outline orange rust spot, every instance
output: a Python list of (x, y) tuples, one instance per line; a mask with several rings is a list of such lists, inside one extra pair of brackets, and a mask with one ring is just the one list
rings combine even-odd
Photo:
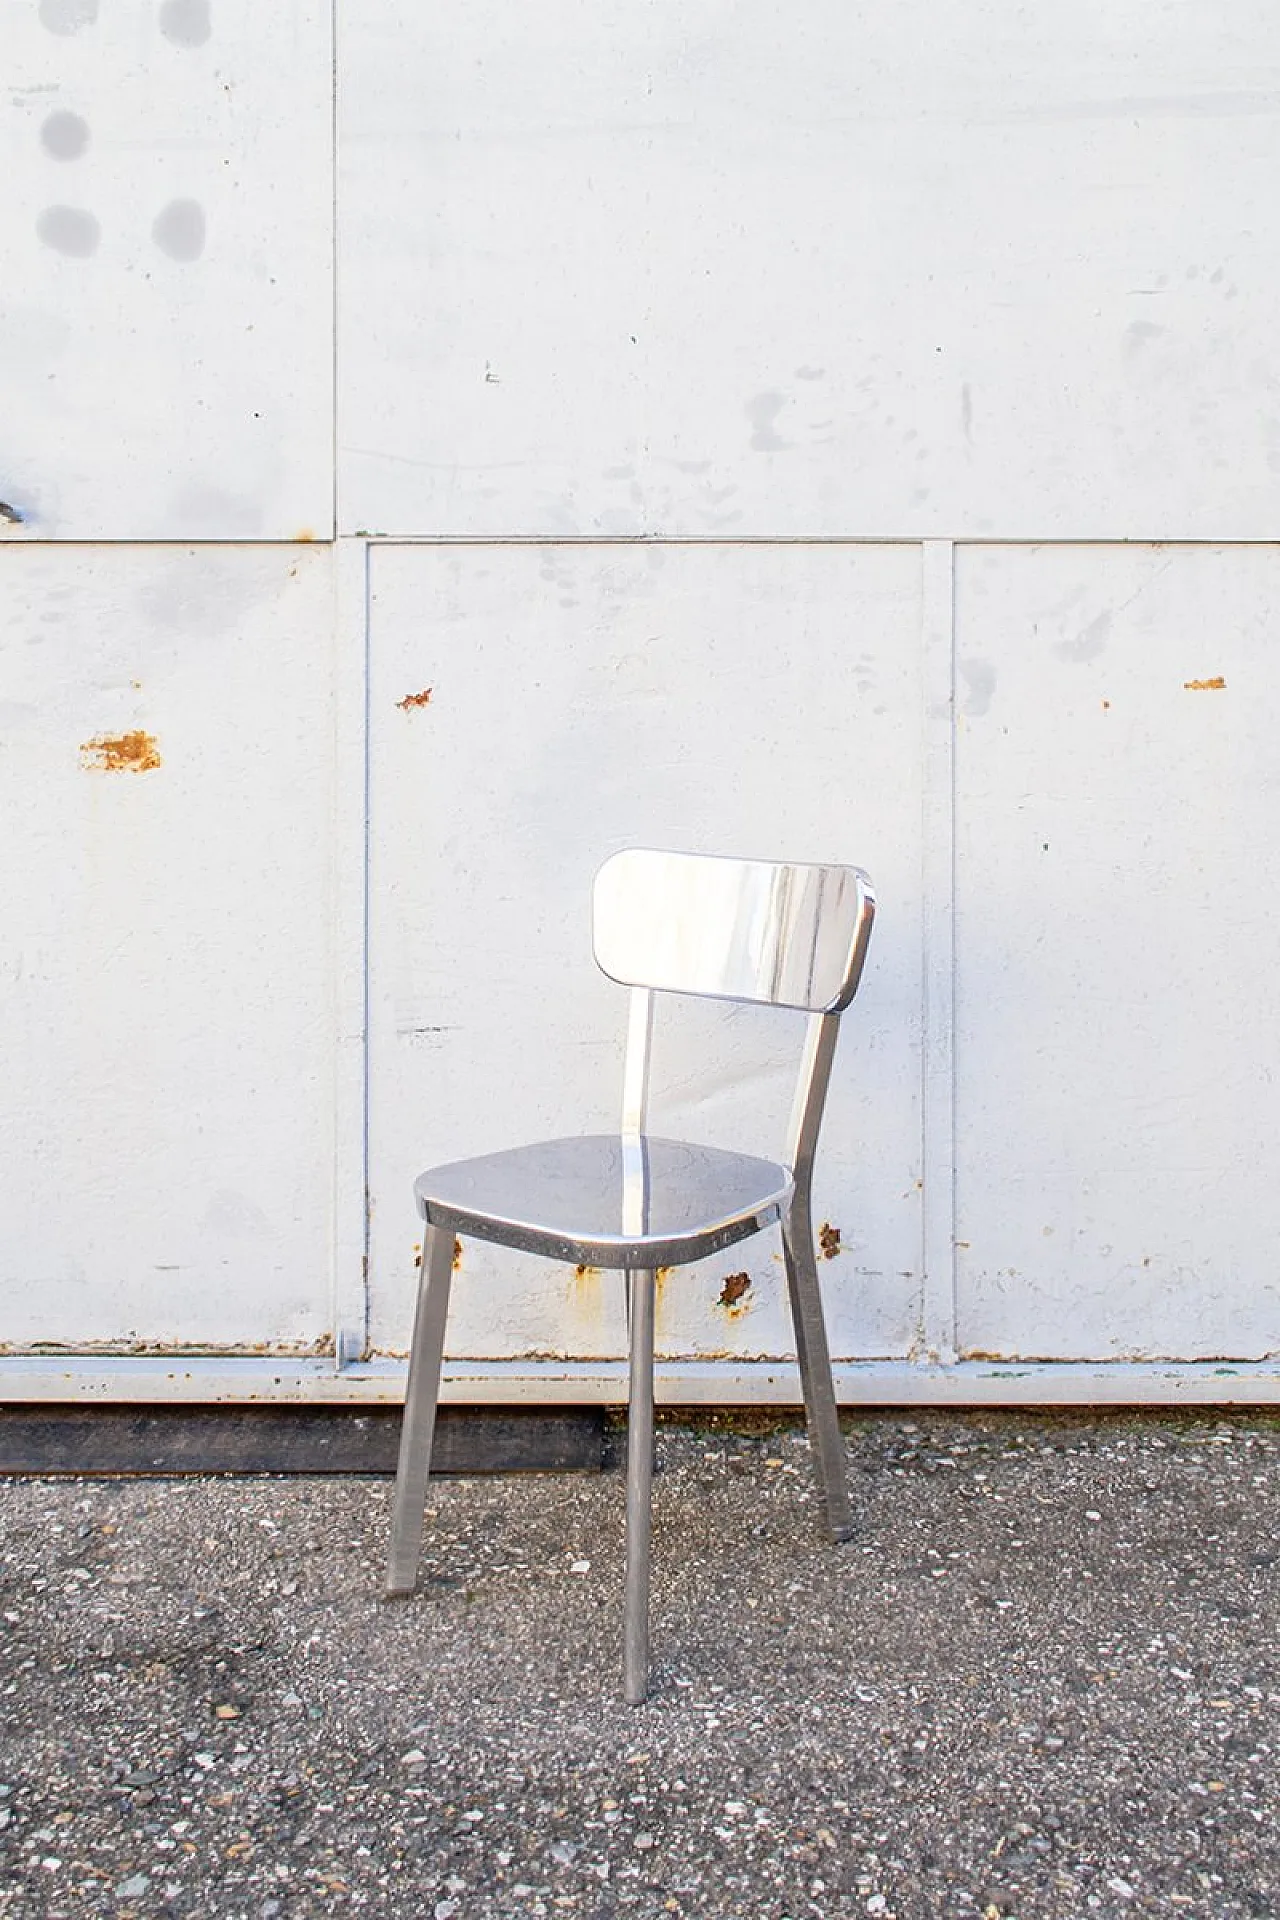
[(314, 542), (315, 538), (314, 532), (308, 527), (303, 527), (294, 536), (295, 542), (304, 544)]
[(748, 1272), (740, 1272), (726, 1276), (718, 1300), (719, 1304), (727, 1309), (732, 1309), (750, 1292), (752, 1284)]
[(406, 711), (427, 706), (431, 702), (433, 688), (428, 687), (419, 692), (407, 694), (395, 704), (400, 711)]
[(832, 1259), (842, 1251), (840, 1228), (824, 1221), (819, 1227), (817, 1237), (820, 1256), (825, 1259)]
[(1224, 690), (1226, 683), (1224, 677), (1220, 675), (1208, 678), (1190, 680), (1184, 683), (1184, 690)]
[[(455, 1236), (452, 1264), (452, 1271), (456, 1273), (461, 1268), (463, 1251), (461, 1241)], [(413, 1265), (415, 1270), (421, 1269), (423, 1258), (423, 1252), (421, 1243), (414, 1243), (413, 1254)]]
[(1107, 699), (1103, 698), (1101, 702), (1101, 706), (1104, 711), (1109, 710), (1111, 706), (1111, 702)]
[(81, 744), (82, 765), (93, 770), (143, 772), (160, 767), (162, 763), (155, 737), (141, 729), (116, 736), (101, 735)]

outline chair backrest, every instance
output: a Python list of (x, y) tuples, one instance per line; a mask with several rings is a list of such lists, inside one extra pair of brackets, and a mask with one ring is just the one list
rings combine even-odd
[(839, 1018), (858, 988), (874, 918), (875, 896), (867, 876), (858, 868), (762, 862), (630, 848), (611, 857), (597, 873), (593, 895), (593, 945), (597, 963), (608, 977), (633, 988), (623, 1092), (624, 1186), (634, 1196), (630, 1211), (641, 1218), (644, 1184), (639, 1139), (644, 1130), (647, 1106), (653, 993), (659, 991), (800, 1009), (811, 1014), (785, 1152), (800, 1188), (807, 1187), (832, 1064)]
[(594, 886), (593, 942), (596, 961), (607, 976), (629, 986), (822, 1012), (840, 1012), (852, 1001), (862, 971), (874, 912), (874, 896), (867, 876), (855, 867), (774, 863), (631, 848), (613, 856), (599, 869)]

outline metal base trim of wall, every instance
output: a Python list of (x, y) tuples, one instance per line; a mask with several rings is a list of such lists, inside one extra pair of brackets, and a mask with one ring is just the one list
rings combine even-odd
[[(843, 1406), (954, 1407), (1280, 1405), (1280, 1361), (963, 1362), (944, 1368), (895, 1359), (835, 1364), (837, 1396)], [(331, 1407), (397, 1404), (403, 1400), (405, 1366), (391, 1361), (335, 1368), (332, 1361), (208, 1356), (175, 1357), (23, 1355), (0, 1358), (0, 1406), (40, 1402), (123, 1404), (306, 1404)], [(625, 1361), (447, 1362), (441, 1399), (456, 1405), (618, 1405), (626, 1400)], [(670, 1406), (799, 1406), (799, 1381), (795, 1367), (784, 1362), (658, 1362), (657, 1401)]]
[[(402, 1419), (397, 1407), (237, 1406), (80, 1404), (9, 1405), (0, 1410), (0, 1475), (14, 1476), (337, 1475), (390, 1475), (396, 1471)], [(442, 1476), (602, 1470), (606, 1460), (605, 1414), (603, 1408), (463, 1408), (443, 1408), (436, 1426), (431, 1471)]]

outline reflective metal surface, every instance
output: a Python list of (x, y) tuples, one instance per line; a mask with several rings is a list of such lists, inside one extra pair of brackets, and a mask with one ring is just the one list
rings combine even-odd
[(591, 1135), (551, 1141), (442, 1166), (420, 1176), (414, 1189), (427, 1222), (563, 1260), (620, 1268), (679, 1264), (700, 1258), (777, 1221), (792, 1192), (791, 1176), (783, 1166), (747, 1155), (649, 1136)]
[(594, 890), (594, 952), (604, 973), (626, 985), (820, 1011), (839, 1011), (851, 1001), (861, 973), (874, 911), (874, 896), (867, 876), (854, 867), (771, 863), (632, 848), (613, 856), (597, 873)]
[[(454, 1234), (470, 1235), (559, 1260), (624, 1269), (630, 1354), (624, 1685), (627, 1702), (640, 1704), (648, 1687), (655, 1268), (694, 1262), (779, 1221), (808, 1425), (828, 1529), (836, 1540), (848, 1538), (853, 1525), (814, 1247), (810, 1199), (812, 1167), (842, 1011), (857, 989), (875, 911), (867, 876), (854, 868), (782, 865), (636, 850), (614, 856), (597, 874), (594, 896), (594, 952), (603, 972), (632, 987), (620, 1133), (560, 1139), (436, 1167), (418, 1178), (414, 1190), (426, 1229), (387, 1576), (388, 1593), (409, 1593), (415, 1580), (448, 1306)], [(659, 990), (801, 1008), (810, 1013), (788, 1143), (788, 1165), (650, 1135), (646, 1130), (653, 994)]]

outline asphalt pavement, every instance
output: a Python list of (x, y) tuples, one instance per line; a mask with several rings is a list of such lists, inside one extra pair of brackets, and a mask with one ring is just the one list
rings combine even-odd
[(821, 1538), (804, 1434), (767, 1418), (662, 1425), (656, 1491), (653, 1697), (632, 1709), (620, 1697), (622, 1486), (618, 1472), (433, 1482), (423, 1586), (407, 1603), (379, 1597), (391, 1487), (385, 1478), (0, 1481), (0, 1915), (19, 1917), (168, 1915), (253, 1920), (362, 1913), (418, 1920), (523, 1920), (523, 1916), (1003, 1917), (1280, 1915), (1277, 1708), (1280, 1704), (1280, 1426), (1266, 1414), (1039, 1416), (872, 1415), (847, 1422), (858, 1536), (838, 1549)]

